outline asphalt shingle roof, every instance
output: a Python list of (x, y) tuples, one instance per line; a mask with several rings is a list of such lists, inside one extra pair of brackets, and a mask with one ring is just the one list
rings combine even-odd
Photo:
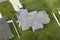
[(0, 2), (3, 2), (8, 0), (0, 0)]
[(12, 37), (12, 33), (10, 29), (8, 24), (7, 23), (6, 19), (4, 18), (0, 18), (0, 39), (8, 39), (6, 38), (10, 39), (8, 38)]
[(30, 12), (29, 13), (27, 9), (21, 9), (17, 14), (18, 22), (19, 20), (19, 25), (21, 25), (22, 29), (22, 30), (26, 30), (30, 28), (28, 27), (32, 27), (32, 29), (33, 31), (44, 27), (43, 24), (45, 24), (49, 23), (50, 20), (47, 13), (45, 12), (47, 11), (41, 11), (37, 12), (37, 11)]

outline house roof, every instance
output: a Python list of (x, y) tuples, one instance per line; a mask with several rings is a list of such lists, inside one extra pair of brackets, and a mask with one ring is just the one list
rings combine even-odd
[(0, 2), (3, 2), (8, 0), (0, 0)]
[(8, 37), (8, 40), (11, 36), (12, 39), (12, 33), (10, 29), (8, 24), (7, 23), (6, 19), (4, 18), (0, 18), (0, 39), (7, 39)]
[(50, 23), (49, 22), (50, 20), (47, 13), (45, 12), (47, 11), (39, 11), (36, 17), (36, 20), (41, 23), (44, 24)]
[(32, 27), (33, 33), (36, 29), (37, 30), (41, 28), (42, 29), (44, 27), (43, 24), (37, 22), (36, 21)]
[[(17, 14), (17, 16), (20, 26), (21, 24), (22, 30), (26, 30), (30, 28), (28, 27), (32, 27), (32, 29), (33, 31), (38, 29), (43, 28), (43, 24), (45, 24), (49, 23), (50, 20), (47, 13), (45, 12), (47, 11), (42, 11), (36, 12), (38, 11), (28, 12), (27, 9), (24, 9), (20, 10)], [(39, 24), (40, 24), (40, 25), (39, 26)]]

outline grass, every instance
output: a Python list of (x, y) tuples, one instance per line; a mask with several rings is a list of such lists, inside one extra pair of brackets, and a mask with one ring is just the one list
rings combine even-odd
[[(0, 12), (2, 13), (3, 17), (10, 19), (11, 19), (14, 20), (12, 19), (15, 14), (16, 13), (11, 4), (7, 1), (5, 2), (0, 3)], [(18, 38), (15, 30), (12, 24), (13, 23), (9, 24), (12, 32), (14, 36), (14, 38), (10, 39), (10, 40), (14, 39), (12, 40), (18, 40)]]
[[(16, 33), (14, 29), (13, 28), (12, 24), (10, 24), (10, 25), (12, 32), (15, 36), (14, 38), (10, 39), (11, 40), (60, 40), (60, 28), (57, 23), (55, 19), (54, 18), (52, 13), (54, 12), (57, 16), (60, 21), (59, 15), (57, 11), (57, 7), (58, 9), (60, 6), (60, 0), (20, 0), (24, 7), (25, 8), (29, 10), (30, 11), (38, 10), (38, 11), (42, 10), (46, 10), (48, 15), (49, 15), (49, 16), (51, 20), (49, 24), (45, 24), (43, 29), (42, 30), (38, 30), (34, 32), (33, 33), (31, 29), (24, 31), (23, 31), (20, 29), (19, 28), (16, 24), (16, 27), (18, 30), (20, 34), (21, 38), (19, 39), (15, 33)], [(10, 19), (12, 19), (12, 18), (15, 13), (15, 12), (12, 6), (9, 2), (2, 2), (4, 3), (0, 3), (0, 11), (3, 15), (3, 17), (8, 17)], [(13, 20), (14, 20), (15, 19), (13, 19)]]
[(11, 4), (7, 1), (8, 2), (4, 2), (0, 3), (0, 12), (2, 13), (3, 17), (5, 17), (11, 19), (12, 17), (15, 13), (15, 12)]
[[(60, 29), (57, 23), (52, 14), (54, 12), (56, 14), (57, 14), (59, 20), (60, 20), (59, 15), (57, 12), (57, 8), (59, 8), (60, 7), (59, 4), (60, 6), (59, 2), (60, 2), (59, 0), (34, 0), (29, 2), (29, 0), (21, 0), (21, 1), (24, 6), (24, 8), (26, 8), (30, 11), (39, 10), (37, 11), (42, 10), (46, 10), (51, 20), (49, 24), (45, 25), (43, 26), (45, 26), (43, 30), (39, 30), (39, 31), (32, 33), (31, 31), (32, 34), (31, 35), (35, 36), (33, 37), (35, 38), (32, 37), (32, 40), (60, 40), (59, 36), (60, 37), (59, 35), (58, 37), (59, 33), (58, 31), (60, 31)], [(30, 38), (27, 38), (32, 36), (29, 36), (28, 37), (29, 33), (27, 34), (27, 30), (25, 35), (24, 31), (22, 34), (23, 34), (22, 37), (23, 40), (30, 40)], [(27, 35), (27, 36), (23, 36), (26, 35)], [(25, 38), (24, 39), (24, 37), (25, 37)]]
[(46, 1), (48, 5), (52, 10), (52, 13), (53, 11), (56, 15), (60, 23), (60, 17), (59, 19), (60, 16), (58, 12), (58, 9), (56, 8), (60, 8), (60, 0), (49, 0), (51, 1), (48, 0)]

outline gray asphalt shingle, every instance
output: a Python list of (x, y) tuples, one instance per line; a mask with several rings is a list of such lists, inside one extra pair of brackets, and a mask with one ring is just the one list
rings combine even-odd
[(8, 40), (11, 36), (12, 39), (12, 33), (7, 22), (5, 18), (0, 18), (0, 38), (3, 39), (7, 39), (8, 37)]
[[(38, 11), (28, 12), (27, 9), (21, 9), (20, 12), (17, 13), (17, 16), (19, 23), (20, 26), (21, 24), (22, 30), (26, 30), (30, 28), (31, 26), (32, 28), (32, 30), (35, 31), (36, 30), (44, 27), (43, 24), (45, 24), (49, 23), (50, 20), (47, 13), (45, 12), (47, 11), (42, 11), (36, 12)], [(40, 24), (40, 25), (39, 26), (39, 24)]]
[(0, 0), (0, 2), (3, 2), (8, 0)]

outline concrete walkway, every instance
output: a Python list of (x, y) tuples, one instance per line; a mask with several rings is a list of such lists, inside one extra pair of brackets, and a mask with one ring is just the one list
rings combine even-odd
[(17, 34), (18, 38), (20, 38), (20, 36), (14, 23), (13, 20), (10, 20), (6, 22), (8, 23), (12, 23)]
[(60, 24), (55, 14), (53, 12), (53, 15), (55, 19), (59, 26), (60, 26)]
[(58, 11), (58, 12), (60, 16), (60, 11)]
[(20, 8), (24, 8), (23, 7), (19, 1), (20, 0), (9, 0), (9, 1), (12, 5), (15, 10), (16, 11), (20, 11)]
[(0, 18), (2, 18), (2, 14), (0, 12)]

